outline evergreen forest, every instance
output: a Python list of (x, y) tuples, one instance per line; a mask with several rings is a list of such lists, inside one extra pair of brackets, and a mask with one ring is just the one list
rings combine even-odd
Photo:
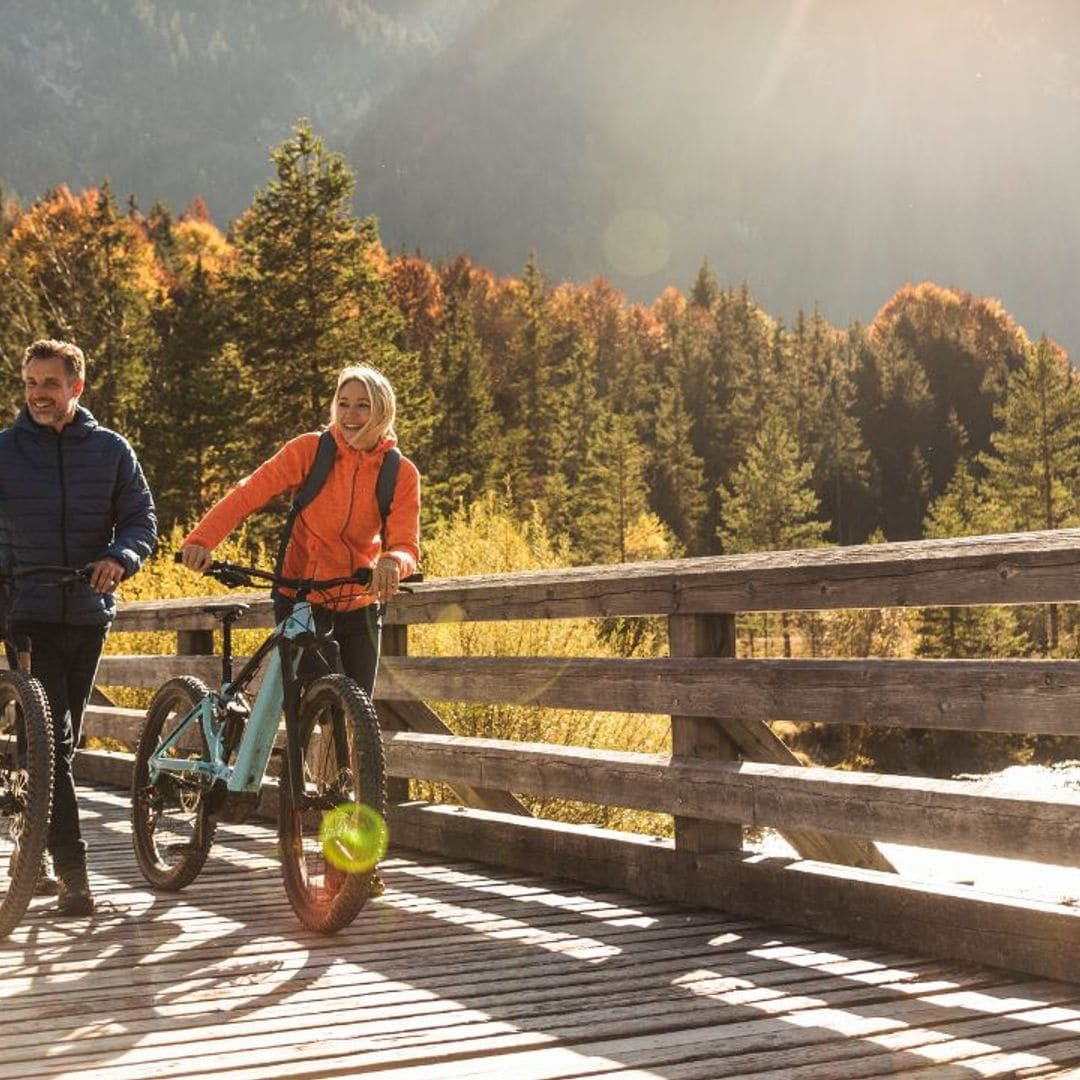
[[(198, 199), (183, 210), (121, 202), (107, 182), (84, 191), (55, 188), (28, 203), (0, 195), (0, 344), (5, 416), (21, 405), (20, 362), (25, 345), (43, 335), (75, 340), (88, 355), (86, 406), (134, 443), (156, 496), (163, 535), (192, 523), (219, 495), (293, 436), (326, 423), (336, 371), (348, 363), (369, 362), (387, 372), (399, 395), (399, 443), (424, 474), (424, 536), (457, 529), (482, 505), (546, 536), (562, 564), (583, 564), (1066, 527), (1080, 523), (1080, 386), (1063, 349), (1047, 336), (1033, 341), (998, 301), (932, 282), (900, 283), (870, 323), (836, 327), (815, 310), (799, 310), (788, 321), (762, 309), (744, 283), (718, 281), (706, 262), (684, 290), (671, 284), (651, 304), (631, 303), (606, 280), (558, 284), (530, 256), (514, 278), (497, 277), (464, 254), (440, 262), (383, 248), (375, 218), (355, 216), (354, 175), (305, 120), (273, 152), (266, 182), (225, 233)], [(749, 655), (1079, 656), (1080, 623), (1072, 609), (1018, 608), (746, 619), (739, 646)], [(880, 734), (826, 749), (834, 759), (932, 771), (942, 747), (893, 746)], [(1067, 748), (1039, 740), (1003, 745), (987, 745), (986, 762), (1059, 756)], [(611, 625), (600, 636), (625, 655), (645, 654), (656, 645), (647, 629)], [(281, 521), (270, 519), (251, 534), (265, 540)]]

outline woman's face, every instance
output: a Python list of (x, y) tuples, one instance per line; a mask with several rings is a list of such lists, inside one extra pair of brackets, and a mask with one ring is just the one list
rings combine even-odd
[(368, 391), (364, 384), (357, 380), (349, 380), (338, 389), (336, 400), (336, 419), (339, 427), (350, 445), (357, 448), (367, 450), (373, 449), (378, 440), (377, 435), (371, 430), (372, 404)]

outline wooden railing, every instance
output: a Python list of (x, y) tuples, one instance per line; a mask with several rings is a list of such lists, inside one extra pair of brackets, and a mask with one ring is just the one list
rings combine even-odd
[[(1080, 661), (736, 659), (735, 616), (746, 612), (1070, 602), (1080, 600), (1080, 529), (1054, 532), (748, 555), (430, 581), (393, 605), (387, 616), (377, 697), (396, 799), (390, 827), (396, 843), (456, 857), (476, 858), (909, 948), (1073, 980), (1080, 960), (1080, 911), (1070, 907), (902, 878), (874, 844), (885, 841), (1080, 868), (1080, 795), (1003, 795), (978, 782), (935, 780), (804, 767), (767, 724), (774, 720), (1062, 735), (1080, 735)], [(447, 621), (615, 616), (666, 616), (670, 657), (650, 660), (408, 656), (408, 626)], [(457, 737), (425, 702), (522, 702), (556, 707), (671, 715), (673, 753), (669, 756)], [(194, 600), (124, 604), (115, 630), (177, 630), (178, 656), (106, 656), (98, 678), (103, 685), (152, 686), (177, 673), (193, 673), (213, 682), (220, 665), (210, 654), (213, 623)], [(669, 813), (675, 819), (673, 840), (626, 834), (532, 818), (512, 792)], [(801, 858), (768, 858), (742, 850), (743, 826), (770, 826), (781, 831)], [(132, 741), (138, 713), (97, 705), (88, 714), (88, 732)], [(407, 802), (407, 778), (445, 782), (457, 793), (461, 806)], [(122, 754), (83, 753), (82, 774), (124, 782), (131, 762)], [(270, 601), (257, 597), (242, 625), (270, 626)]]

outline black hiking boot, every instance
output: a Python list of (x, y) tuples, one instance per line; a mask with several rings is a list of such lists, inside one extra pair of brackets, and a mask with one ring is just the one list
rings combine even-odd
[(94, 909), (94, 899), (90, 889), (85, 865), (76, 865), (59, 869), (58, 911), (61, 915), (74, 917), (90, 915)]

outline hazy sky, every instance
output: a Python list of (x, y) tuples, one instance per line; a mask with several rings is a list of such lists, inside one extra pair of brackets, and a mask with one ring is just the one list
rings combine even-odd
[(161, 197), (179, 210), (199, 194), (225, 227), (271, 174), (266, 152), (304, 115), (357, 172), (357, 211), (378, 216), (387, 246), (442, 257), (466, 251), (499, 274), (517, 273), (532, 250), (552, 280), (607, 276), (634, 299), (651, 300), (668, 284), (687, 289), (705, 257), (724, 285), (747, 279), (763, 307), (786, 320), (816, 305), (836, 324), (868, 319), (904, 282), (928, 279), (998, 298), (1033, 336), (1045, 331), (1080, 356), (1080, 307), (1075, 300), (1075, 252), (1080, 244), (1080, 204), (1074, 194), (1080, 158), (1080, 0), (424, 0), (341, 0), (340, 10), (356, 16), (344, 30), (323, 4), (300, 8), (291, 0), (247, 2), (0, 0), (0, 182), (27, 199), (60, 182), (86, 186), (108, 175), (122, 198), (133, 192), (144, 207)]

